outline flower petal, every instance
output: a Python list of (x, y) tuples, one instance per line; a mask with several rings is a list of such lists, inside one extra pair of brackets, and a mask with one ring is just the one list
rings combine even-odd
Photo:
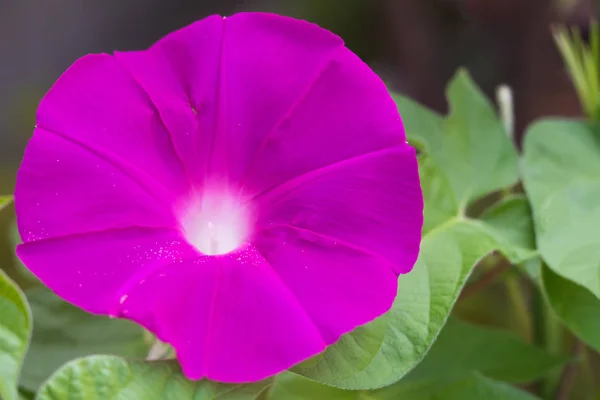
[(297, 227), (282, 225), (275, 225), (260, 234), (253, 243), (293, 294), (317, 326), (327, 344), (331, 344), (338, 340), (341, 335), (380, 316), (389, 310), (397, 293), (397, 278), (388, 261), (330, 238)]
[(18, 245), (17, 254), (25, 265), (32, 266), (32, 270), (39, 279), (64, 299), (91, 313), (115, 315), (125, 289), (132, 281), (137, 283), (153, 270), (161, 266), (198, 256), (197, 252), (181, 239), (179, 232), (171, 230), (140, 228), (128, 228), (50, 239), (46, 239)]
[(111, 56), (103, 54), (85, 56), (76, 61), (58, 80), (40, 103), (37, 113), (37, 127), (56, 132), (69, 139), (81, 144), (102, 157), (111, 159), (117, 166), (133, 174), (149, 188), (156, 193), (165, 192), (171, 197), (180, 195), (188, 190), (188, 185), (183, 172), (182, 165), (175, 152), (168, 133), (161, 121), (148, 96), (123, 67)]
[(257, 231), (268, 228), (273, 225), (290, 225), (327, 237), (368, 254), (373, 254), (387, 260), (396, 273), (405, 273), (411, 270), (418, 256), (423, 218), (423, 201), (419, 185), (418, 168), (414, 149), (405, 144), (397, 147), (377, 151), (342, 161), (297, 177), (258, 195), (253, 201), (258, 218)]
[(226, 138), (225, 146), (216, 146), (215, 153), (228, 163), (226, 167), (233, 182), (240, 182), (247, 174), (250, 163), (259, 163), (263, 153), (258, 153), (259, 149), (280, 124), (295, 116), (296, 109), (307, 97), (311, 97), (335, 57), (341, 52), (346, 51), (340, 38), (314, 24), (272, 14), (252, 13), (239, 13), (227, 19), (222, 68), (221, 100), (227, 121), (222, 133)]
[(215, 15), (168, 35), (146, 52), (119, 53), (115, 55), (147, 91), (161, 113), (173, 136), (173, 141), (197, 180), (202, 181), (207, 171), (222, 180), (227, 179), (235, 183), (243, 179), (262, 142), (277, 125), (289, 117), (302, 97), (307, 95), (343, 44), (340, 38), (314, 24), (274, 15), (258, 13), (241, 13), (225, 19)]
[(114, 56), (146, 92), (158, 111), (162, 120), (170, 133), (173, 144), (185, 166), (186, 172), (195, 185), (201, 186), (205, 180), (214, 137), (217, 129), (217, 114), (219, 110), (221, 55), (223, 40), (223, 18), (215, 15), (199, 21), (166, 36), (146, 51), (130, 52), (116, 52)]
[(160, 339), (173, 345), (187, 377), (191, 379), (207, 378), (223, 382), (239, 383), (259, 380), (280, 372), (325, 349), (325, 343), (313, 323), (292, 294), (265, 260), (253, 247), (247, 246), (240, 250), (223, 256), (203, 257), (166, 267), (147, 278), (143, 284), (133, 286), (121, 308), (121, 315), (134, 320), (155, 332)]
[[(326, 66), (322, 69), (310, 88), (301, 97), (297, 97), (294, 108), (262, 139), (262, 144), (256, 152), (244, 183), (245, 191), (250, 194), (254, 194), (316, 169), (367, 153), (404, 144), (405, 136), (401, 120), (396, 107), (383, 83), (375, 73), (355, 55), (343, 46), (331, 55)], [(262, 111), (255, 105), (265, 103), (272, 93), (267, 92), (262, 96), (258, 96), (247, 108), (247, 112)], [(293, 77), (302, 76), (302, 65), (284, 72)], [(262, 85), (271, 78), (266, 74), (253, 80), (261, 79)], [(248, 152), (255, 152), (251, 147)]]
[(177, 227), (178, 223), (168, 203), (164, 205), (164, 199), (168, 194), (161, 195), (160, 191), (151, 183), (147, 185), (135, 175), (137, 168), (127, 169), (118, 162), (112, 162), (84, 145), (58, 133), (37, 128), (26, 149), (25, 156), (18, 173), (15, 194), (15, 202), (19, 231), (24, 242), (47, 238), (118, 228), (135, 226), (152, 227)]

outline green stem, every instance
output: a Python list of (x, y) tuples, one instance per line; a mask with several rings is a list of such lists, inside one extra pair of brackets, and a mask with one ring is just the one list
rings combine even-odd
[(506, 259), (500, 258), (493, 266), (488, 268), (475, 282), (471, 283), (464, 287), (460, 295), (459, 299), (462, 300), (475, 294), (486, 288), (491, 284), (499, 277), (509, 270), (513, 266)]
[[(540, 347), (552, 354), (561, 354), (563, 349), (564, 332), (560, 322), (551, 309), (546, 299), (540, 289), (535, 286), (532, 298), (533, 328), (534, 342)], [(540, 381), (539, 386), (539, 394), (545, 399), (551, 399), (559, 384), (560, 380), (560, 371), (549, 374)]]
[(585, 347), (581, 341), (575, 339), (575, 342), (573, 346), (572, 354), (573, 358), (569, 364), (564, 368), (557, 386), (555, 398), (557, 400), (567, 400), (571, 398), (572, 391), (575, 381), (584, 361), (582, 357)]
[(589, 384), (591, 387), (595, 387), (595, 380), (596, 382), (595, 373), (594, 357), (595, 357), (594, 351), (583, 345), (581, 352), (581, 373), (584, 378)]
[(532, 340), (532, 323), (529, 312), (527, 299), (523, 291), (520, 275), (516, 274), (505, 280), (507, 294), (511, 305), (511, 309), (513, 310), (517, 329), (522, 337), (529, 342)]

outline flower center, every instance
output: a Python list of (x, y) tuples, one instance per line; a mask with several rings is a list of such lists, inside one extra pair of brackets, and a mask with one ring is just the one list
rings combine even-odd
[(182, 224), (187, 240), (202, 253), (210, 255), (226, 254), (240, 247), (244, 242), (248, 233), (248, 220), (245, 208), (231, 196), (211, 194), (191, 203), (187, 208), (182, 218)]

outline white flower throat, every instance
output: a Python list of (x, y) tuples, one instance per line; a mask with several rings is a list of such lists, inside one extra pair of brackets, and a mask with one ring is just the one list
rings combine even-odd
[(182, 225), (187, 239), (196, 249), (205, 254), (210, 255), (226, 254), (240, 247), (246, 239), (248, 232), (248, 220), (246, 210), (240, 202), (230, 195), (221, 195), (211, 194), (205, 196), (199, 201), (192, 202), (187, 208), (182, 218)]

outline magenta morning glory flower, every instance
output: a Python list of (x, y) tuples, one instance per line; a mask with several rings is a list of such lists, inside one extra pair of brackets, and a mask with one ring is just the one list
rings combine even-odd
[(89, 312), (134, 320), (174, 346), (185, 374), (191, 379), (207, 378), (225, 382), (247, 382), (270, 376), (320, 352), (344, 334), (388, 311), (396, 294), (398, 275), (410, 271), (418, 255), (423, 208), (415, 151), (407, 145), (399, 113), (380, 79), (332, 33), (306, 22), (269, 14), (243, 13), (227, 18), (212, 16), (166, 36), (147, 51), (89, 55), (77, 60), (60, 78), (39, 105), (35, 130), (18, 173), (15, 197), (19, 229), (24, 243), (17, 248), (20, 259), (59, 296)]

